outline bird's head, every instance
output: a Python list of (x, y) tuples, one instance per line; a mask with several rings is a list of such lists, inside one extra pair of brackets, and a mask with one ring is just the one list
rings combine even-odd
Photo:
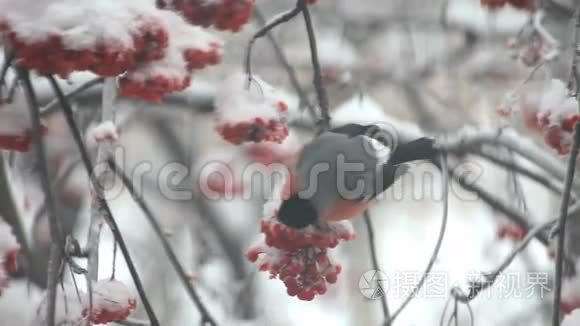
[(285, 225), (298, 229), (306, 227), (313, 224), (317, 221), (318, 215), (315, 208), (309, 200), (301, 198), (296, 194), (283, 201), (283, 202), (278, 212), (278, 219)]

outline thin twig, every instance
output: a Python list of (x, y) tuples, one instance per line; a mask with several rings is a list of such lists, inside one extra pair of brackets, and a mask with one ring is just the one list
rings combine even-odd
[(15, 53), (11, 52), (5, 51), (5, 59), (1, 69), (0, 70), (0, 101), (4, 98), (1, 96), (2, 92), (3, 86), (7, 85), (6, 81), (5, 81), (7, 74), (7, 73), (13, 62), (15, 57)]
[[(302, 11), (304, 18), (309, 41), (314, 76), (313, 83), (316, 91), (321, 113), (320, 131), (328, 130), (330, 127), (330, 122), (331, 118), (329, 112), (329, 102), (327, 92), (323, 82), (321, 67), (320, 65), (316, 38), (312, 21), (309, 9), (307, 5), (302, 5)], [(304, 3), (304, 0), (301, 0), (300, 2)]]
[[(267, 37), (270, 42), (279, 61), (285, 69), (289, 79), (300, 100), (301, 105), (306, 106), (307, 109), (313, 121), (317, 121), (318, 119), (317, 114), (314, 107), (310, 101), (308, 95), (302, 87), (296, 75), (296, 71), (292, 66), (282, 48), (272, 33), (269, 30), (267, 33)], [(263, 29), (266, 24), (265, 19), (259, 8), (256, 8), (254, 12), (256, 19)]]
[[(80, 85), (75, 89), (66, 94), (65, 97), (69, 101), (89, 89), (95, 86), (104, 82), (104, 77), (97, 77), (86, 82)], [(41, 116), (49, 115), (54, 112), (59, 108), (59, 102), (56, 98), (41, 108)]]
[[(13, 191), (11, 188), (10, 181), (8, 175), (8, 165), (2, 154), (0, 154), (0, 193), (2, 193), (2, 197), (0, 197), (0, 214), (11, 226), (19, 244), (20, 244), (21, 251), (26, 263), (27, 267), (30, 268), (31, 258), (31, 251), (27, 240), (25, 228), (23, 224), (23, 220), (19, 213)], [(22, 268), (19, 268), (19, 273), (20, 271)], [(23, 271), (27, 273), (28, 271)]]
[(144, 288), (121, 232), (112, 214), (111, 210), (102, 193), (102, 189), (93, 172), (94, 168), (82, 139), (81, 133), (74, 119), (72, 109), (54, 77), (48, 76), (50, 82), (60, 103), (64, 116), (71, 131), (72, 135), (81, 155), (81, 159), (89, 176), (93, 190), (97, 192), (97, 199), (99, 202), (99, 206), (103, 211), (103, 215), (108, 224), (115, 239), (118, 243), (136, 288), (152, 326), (160, 326), (159, 322), (145, 292)]
[[(559, 180), (564, 181), (566, 173), (566, 167), (559, 159), (547, 152), (537, 144), (512, 130), (504, 130), (500, 133), (496, 132), (486, 132), (465, 128), (449, 142), (448, 140), (438, 140), (438, 144), (441, 148), (454, 153), (464, 151), (468, 152), (483, 146), (499, 146), (510, 150), (528, 160)], [(575, 182), (575, 186), (580, 186), (580, 182)]]
[[(364, 213), (364, 220), (367, 228), (368, 236), (368, 242), (372, 261), (373, 269), (380, 272), (380, 266), (378, 262), (374, 232), (374, 229), (371, 218), (370, 213), (367, 209)], [(385, 321), (390, 321), (390, 314), (388, 306), (386, 294), (381, 296), (381, 304), (383, 311)]]
[(110, 169), (119, 177), (120, 177), (125, 187), (129, 192), (134, 201), (138, 204), (160, 241), (165, 252), (168, 257), (171, 264), (177, 273), (179, 278), (186, 290), (188, 294), (193, 301), (201, 315), (202, 319), (202, 324), (206, 323), (212, 325), (216, 325), (216, 323), (209, 311), (202, 302), (197, 292), (191, 283), (185, 271), (181, 265), (177, 256), (165, 236), (161, 226), (146, 202), (137, 192), (128, 176), (119, 168), (112, 159), (108, 159), (107, 162)]
[(562, 194), (563, 190), (562, 186), (555, 183), (552, 179), (541, 174), (526, 168), (521, 165), (515, 161), (507, 161), (500, 158), (496, 155), (482, 151), (477, 151), (473, 153), (491, 162), (508, 170), (524, 176), (534, 181), (557, 194)]
[(260, 38), (268, 35), (270, 31), (279, 25), (289, 21), (298, 15), (301, 11), (304, 5), (305, 7), (304, 0), (298, 0), (295, 7), (289, 10), (278, 15), (268, 22), (255, 33), (252, 37), (248, 43), (246, 51), (245, 64), (245, 68), (249, 83), (251, 83), (252, 79), (252, 67), (251, 63), (253, 46), (256, 41)]
[(391, 326), (399, 315), (411, 301), (422, 287), (437, 259), (440, 249), (442, 245), (445, 233), (447, 227), (449, 202), (448, 204), (449, 186), (449, 171), (445, 154), (446, 153), (441, 154), (440, 167), (442, 175), (443, 212), (443, 215), (439, 232), (439, 235), (433, 252), (426, 269), (422, 277), (417, 285), (399, 308), (395, 312), (390, 320), (386, 324), (387, 326)]
[[(102, 229), (103, 219), (97, 198), (98, 194), (94, 188), (91, 192), (92, 198), (90, 212), (90, 219), (87, 246), (89, 253), (87, 264), (89, 272), (89, 278), (94, 281), (98, 281), (99, 251), (100, 236)], [(114, 78), (106, 78), (102, 93), (102, 103), (100, 108), (100, 112), (99, 122), (103, 122), (109, 120), (113, 121), (114, 115), (114, 101), (116, 94), (116, 86)], [(106, 140), (98, 143), (96, 150), (96, 154), (95, 165), (99, 165), (109, 156), (111, 144)], [(104, 184), (104, 179), (108, 171), (99, 171), (99, 175), (95, 175), (97, 181), (99, 185)], [(93, 171), (93, 173), (97, 173), (98, 171)]]
[[(466, 181), (464, 178), (451, 171), (450, 174), (453, 180), (454, 180), (462, 187), (467, 190), (476, 194), (478, 198), (494, 209), (500, 212), (511, 221), (520, 227), (527, 232), (533, 227), (522, 214), (499, 199), (495, 198), (491, 193), (474, 183)], [(548, 246), (549, 242), (548, 238), (543, 232), (537, 233), (536, 237), (543, 245)]]
[(39, 111), (39, 105), (30, 78), (28, 70), (18, 67), (18, 74), (24, 88), (31, 118), (33, 135), (38, 166), (42, 186), (45, 195), (50, 224), (50, 234), (52, 242), (50, 246), (47, 276), (47, 298), (48, 302), (47, 307), (47, 314), (48, 326), (55, 326), (55, 320), (56, 298), (59, 272), (62, 260), (63, 233), (57, 213), (56, 203), (49, 177), (47, 155), (41, 133), (42, 128)]
[(557, 244), (555, 272), (554, 299), (552, 325), (555, 326), (560, 326), (560, 309), (562, 286), (564, 255), (565, 232), (568, 215), (568, 209), (572, 186), (572, 182), (574, 178), (580, 145), (580, 124), (576, 122), (574, 130), (574, 139), (570, 153), (568, 169), (560, 210), (560, 216), (558, 224)]
[(498, 277), (513, 261), (529, 244), (536, 236), (557, 222), (556, 220), (553, 220), (537, 226), (527, 233), (524, 239), (518, 243), (518, 244), (506, 258), (502, 262), (497, 268), (490, 272), (482, 274), (486, 280), (478, 282), (472, 282), (470, 285), (469, 294), (465, 294), (460, 288), (454, 287), (451, 291), (451, 296), (463, 303), (468, 303), (475, 299), (482, 291), (490, 287), (494, 284)]

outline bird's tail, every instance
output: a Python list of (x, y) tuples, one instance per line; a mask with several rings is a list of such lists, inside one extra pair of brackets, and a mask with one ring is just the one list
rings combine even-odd
[(398, 145), (393, 152), (392, 156), (390, 157), (389, 162), (394, 165), (419, 160), (432, 160), (437, 156), (438, 151), (435, 147), (434, 140), (430, 138), (423, 137), (410, 142)]

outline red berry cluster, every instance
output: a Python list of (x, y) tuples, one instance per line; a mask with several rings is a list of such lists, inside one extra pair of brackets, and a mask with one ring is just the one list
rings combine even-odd
[(343, 223), (325, 225), (324, 228), (317, 226), (308, 227), (303, 229), (296, 229), (283, 224), (275, 217), (261, 221), (260, 230), (265, 236), (265, 243), (269, 246), (291, 251), (307, 247), (330, 248), (336, 247), (340, 241), (350, 241), (355, 239), (355, 235), (350, 227), (350, 224), (341, 224)]
[(224, 139), (230, 143), (238, 145), (242, 143), (250, 141), (255, 142), (269, 141), (273, 142), (280, 143), (287, 137), (289, 132), (285, 121), (282, 121), (271, 119), (267, 121), (257, 116), (253, 121), (247, 121), (235, 123), (229, 123), (221, 124), (216, 127), (217, 132), (221, 134)]
[[(222, 44), (211, 40), (204, 48), (185, 47), (181, 44), (184, 40), (179, 39), (179, 37), (186, 38), (189, 34), (187, 36), (170, 34), (169, 46), (163, 59), (143, 64), (135, 70), (128, 73), (120, 79), (120, 92), (122, 96), (139, 98), (153, 102), (160, 102), (162, 98), (171, 93), (184, 90), (190, 85), (193, 71), (194, 70), (202, 69), (210, 65), (214, 65), (220, 62), (222, 51)], [(183, 22), (191, 33), (196, 27), (190, 26)], [(181, 59), (184, 66), (177, 68)]]
[(517, 225), (513, 224), (505, 224), (507, 225), (502, 225), (499, 229), (497, 233), (498, 238), (503, 240), (504, 239), (510, 239), (516, 241), (520, 241), (524, 239), (526, 235), (526, 231), (521, 227)]
[(524, 10), (533, 11), (536, 9), (536, 0), (480, 0), (481, 5), (488, 8), (492, 10), (496, 10), (501, 8), (507, 5), (510, 5), (516, 8)]
[(550, 82), (545, 84), (542, 89), (533, 88), (522, 96), (520, 106), (523, 120), (526, 126), (532, 130), (539, 132), (543, 137), (546, 144), (554, 149), (561, 155), (565, 155), (569, 153), (572, 141), (575, 123), (580, 120), (580, 116), (577, 112), (577, 102), (574, 98), (569, 96), (569, 92), (566, 85), (561, 80), (553, 79)]
[(188, 69), (193, 70), (199, 70), (211, 65), (215, 65), (219, 63), (221, 59), (222, 45), (216, 42), (209, 43), (209, 50), (193, 49), (186, 49), (183, 54), (183, 55), (188, 65)]
[(275, 216), (261, 222), (261, 231), (265, 236), (265, 242), (250, 249), (246, 255), (249, 260), (258, 264), (261, 271), (268, 271), (271, 278), (279, 278), (286, 286), (288, 295), (297, 296), (300, 300), (311, 301), (315, 296), (324, 294), (327, 290), (327, 284), (335, 284), (342, 269), (339, 264), (332, 262), (328, 255), (328, 249), (336, 247), (341, 240), (346, 241), (352, 240), (356, 237), (349, 222), (342, 222), (322, 227), (311, 226), (304, 229), (297, 230), (280, 223)]
[(93, 290), (94, 298), (93, 309), (89, 312), (88, 307), (83, 308), (83, 316), (88, 316), (91, 322), (95, 324), (105, 324), (117, 321), (125, 320), (136, 308), (136, 299), (131, 297), (128, 291), (123, 283), (116, 281), (102, 280), (94, 284)]
[(580, 115), (576, 114), (569, 115), (561, 120), (559, 124), (551, 123), (549, 117), (551, 112), (545, 112), (539, 116), (537, 121), (538, 127), (543, 134), (546, 144), (553, 148), (561, 155), (565, 155), (569, 153), (572, 142), (572, 137), (575, 123), (580, 119)]
[(287, 137), (289, 133), (285, 118), (288, 108), (287, 104), (283, 101), (279, 101), (276, 106), (275, 110), (281, 115), (275, 119), (266, 119), (259, 117), (254, 118), (253, 120), (247, 121), (218, 123), (216, 130), (225, 140), (233, 144), (238, 145), (247, 142), (252, 142), (256, 143), (264, 141), (282, 143)]
[(190, 85), (192, 77), (188, 76), (182, 78), (174, 77), (169, 77), (161, 75), (156, 75), (143, 80), (131, 79), (129, 75), (121, 78), (119, 82), (120, 91), (120, 95), (127, 97), (133, 97), (138, 98), (152, 102), (160, 102), (167, 95), (173, 92), (182, 91)]
[(45, 39), (40, 41), (29, 41), (18, 34), (16, 27), (12, 28), (5, 23), (3, 33), (10, 47), (14, 49), (20, 64), (30, 69), (34, 69), (41, 74), (56, 74), (65, 77), (74, 71), (83, 71), (88, 70), (103, 76), (115, 76), (134, 68), (141, 62), (160, 59), (163, 55), (163, 49), (167, 46), (168, 38), (168, 32), (157, 24), (152, 24), (150, 19), (143, 19), (136, 31), (132, 33), (133, 47), (125, 47), (113, 44), (120, 42), (109, 41), (93, 44), (91, 48), (81, 49), (71, 49), (69, 45), (65, 44), (60, 34), (47, 35)]
[(255, 7), (254, 0), (224, 0), (218, 1), (196, 0), (168, 0), (159, 2), (159, 7), (164, 8), (168, 8), (176, 10), (182, 13), (185, 18), (192, 24), (207, 27), (212, 25), (221, 30), (228, 30), (234, 32), (238, 32), (249, 20)]

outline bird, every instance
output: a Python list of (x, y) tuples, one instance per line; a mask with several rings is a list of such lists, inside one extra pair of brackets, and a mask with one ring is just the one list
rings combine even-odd
[[(301, 229), (311, 225), (318, 225), (322, 222), (330, 222), (351, 219), (362, 215), (376, 197), (393, 185), (409, 168), (408, 162), (420, 160), (433, 160), (438, 152), (433, 138), (423, 137), (404, 143), (392, 143), (375, 137), (386, 131), (375, 125), (364, 125), (351, 123), (322, 133), (304, 146), (300, 152), (289, 183), (288, 194), (279, 207), (277, 217), (282, 224), (297, 229)], [(382, 149), (376, 146), (376, 141), (382, 143)]]

